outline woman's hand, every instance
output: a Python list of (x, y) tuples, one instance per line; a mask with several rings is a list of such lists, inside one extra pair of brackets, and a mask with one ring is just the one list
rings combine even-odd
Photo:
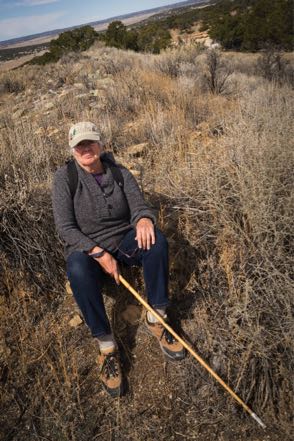
[(155, 244), (155, 237), (154, 226), (152, 222), (149, 218), (142, 218), (137, 222), (136, 227), (136, 235), (135, 239), (137, 240), (139, 248), (143, 248), (145, 250), (149, 250), (151, 247), (151, 245)]
[[(104, 271), (108, 274), (115, 279), (116, 283), (118, 284), (120, 283), (119, 276), (119, 269), (117, 261), (114, 258), (111, 254), (105, 251), (103, 255), (100, 257), (94, 258), (101, 266)], [(94, 247), (89, 253), (89, 254), (93, 254), (93, 253), (102, 251), (102, 249), (97, 247)]]

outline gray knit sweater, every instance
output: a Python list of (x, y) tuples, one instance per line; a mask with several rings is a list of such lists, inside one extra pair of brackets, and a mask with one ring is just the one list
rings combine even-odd
[(134, 228), (138, 220), (143, 217), (149, 218), (155, 223), (156, 219), (153, 211), (146, 204), (136, 181), (132, 174), (124, 167), (119, 164), (124, 180), (124, 190), (116, 183), (109, 167), (104, 162), (105, 172), (100, 188), (93, 176), (84, 170), (77, 163), (78, 181), (75, 197), (72, 199), (70, 190), (67, 166), (63, 166), (56, 171), (54, 178), (52, 197), (54, 217), (57, 231), (65, 243), (65, 256), (67, 257), (74, 251), (87, 252), (97, 245), (110, 252), (116, 251), (123, 237), (130, 229)]

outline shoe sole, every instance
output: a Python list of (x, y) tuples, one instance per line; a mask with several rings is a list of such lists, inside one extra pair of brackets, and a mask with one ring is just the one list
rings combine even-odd
[(183, 350), (180, 354), (175, 356), (173, 355), (171, 355), (167, 352), (166, 351), (164, 347), (159, 343), (160, 345), (160, 347), (164, 355), (169, 361), (173, 361), (175, 362), (183, 360), (186, 356), (186, 352), (184, 348)]
[(113, 398), (117, 398), (122, 396), (123, 392), (123, 390), (122, 386), (118, 387), (119, 388), (112, 389), (108, 388), (103, 382), (102, 385), (102, 386), (105, 391), (109, 395)]

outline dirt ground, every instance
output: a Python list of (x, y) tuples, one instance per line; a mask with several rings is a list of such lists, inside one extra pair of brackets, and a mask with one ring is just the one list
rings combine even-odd
[[(107, 310), (112, 312), (112, 320), (120, 350), (125, 380), (125, 393), (122, 398), (113, 400), (102, 389), (95, 362), (97, 347), (89, 335), (85, 323), (79, 326), (72, 331), (78, 341), (80, 362), (92, 365), (91, 375), (93, 382), (93, 387), (91, 401), (99, 403), (103, 400), (107, 409), (106, 413), (120, 421), (109, 429), (110, 422), (100, 422), (102, 430), (95, 433), (95, 439), (108, 440), (127, 440), (127, 427), (132, 424), (137, 441), (169, 440), (178, 441), (190, 440), (210, 441), (280, 441), (281, 435), (271, 424), (270, 416), (264, 415), (257, 409), (253, 409), (266, 425), (266, 429), (262, 429), (192, 357), (189, 353), (187, 358), (179, 363), (167, 361), (160, 350), (157, 341), (148, 334), (144, 326), (144, 309), (126, 292), (118, 302), (106, 297)], [(72, 315), (78, 311), (70, 294), (63, 306), (63, 313)], [(207, 417), (207, 407), (212, 417), (213, 424)], [(121, 425), (125, 426), (126, 437), (121, 429)], [(194, 343), (193, 349), (201, 355)], [(190, 392), (186, 395), (182, 393), (183, 389)], [(189, 320), (183, 320), (183, 328)], [(189, 379), (183, 372), (191, 374)], [(191, 400), (191, 390), (195, 391)], [(125, 288), (118, 288), (120, 293)], [(283, 440), (288, 440), (284, 434)]]

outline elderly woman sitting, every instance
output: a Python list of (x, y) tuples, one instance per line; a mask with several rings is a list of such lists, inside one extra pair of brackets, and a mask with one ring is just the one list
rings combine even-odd
[[(152, 211), (146, 204), (136, 181), (132, 174), (124, 167), (113, 162), (103, 150), (99, 132), (92, 122), (79, 122), (71, 127), (69, 134), (69, 145), (72, 151), (74, 161), (58, 169), (54, 177), (53, 194), (53, 210), (56, 227), (65, 244), (65, 253), (67, 264), (67, 275), (76, 301), (93, 336), (97, 339), (99, 346), (99, 362), (101, 369), (101, 378), (104, 388), (113, 398), (122, 394), (122, 377), (118, 351), (105, 309), (102, 293), (103, 282), (107, 273), (119, 283), (119, 261), (127, 265), (138, 265), (143, 267), (144, 278), (148, 302), (160, 315), (164, 316), (168, 302), (168, 246), (164, 235), (154, 226), (156, 221)], [(145, 324), (148, 331), (158, 339), (161, 349), (168, 358), (180, 361), (185, 355), (184, 349), (150, 312), (146, 313)]]

